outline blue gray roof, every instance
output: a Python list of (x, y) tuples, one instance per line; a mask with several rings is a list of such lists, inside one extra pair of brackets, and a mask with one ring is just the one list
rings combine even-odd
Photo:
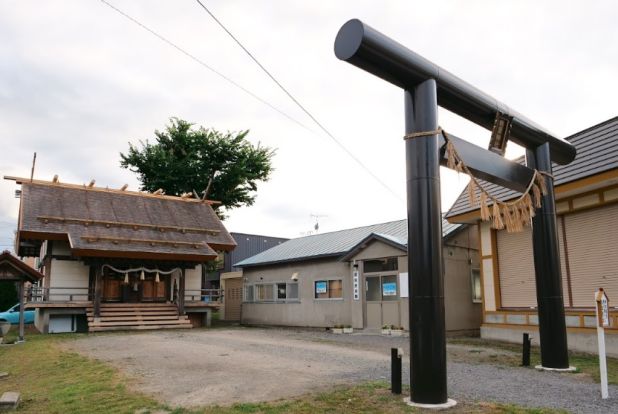
[[(248, 267), (326, 257), (343, 256), (354, 248), (362, 241), (373, 234), (402, 245), (407, 245), (407, 219), (390, 222), (314, 235), (292, 239), (263, 252), (234, 264), (235, 267)], [(449, 234), (462, 225), (449, 223), (443, 219), (443, 237)]]
[[(618, 168), (618, 116), (570, 136), (565, 139), (577, 148), (577, 155), (572, 163), (565, 165), (553, 164), (552, 168), (556, 186), (575, 181), (601, 173)], [(478, 206), (470, 206), (468, 199), (468, 192), (467, 187), (462, 192), (445, 217), (452, 217), (472, 211), (478, 210)], [(490, 193), (499, 199), (504, 201), (518, 197), (520, 193), (492, 183), (483, 182), (483, 187)], [(520, 157), (514, 162), (524, 163), (524, 157)], [(481, 193), (476, 188), (477, 196)]]

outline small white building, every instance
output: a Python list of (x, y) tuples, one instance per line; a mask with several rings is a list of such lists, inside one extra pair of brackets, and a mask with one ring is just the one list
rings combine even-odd
[[(246, 324), (314, 327), (332, 327), (336, 325), (347, 325), (359, 329), (379, 329), (384, 325), (393, 325), (408, 330), (408, 276), (407, 253), (407, 220), (391, 222), (292, 239), (234, 265), (243, 269), (244, 297), (241, 309), (241, 321)], [(443, 251), (445, 267), (444, 287), (447, 331), (453, 334), (478, 332), (481, 315), (481, 291), (477, 240), (478, 232), (475, 226), (452, 225), (443, 221)]]

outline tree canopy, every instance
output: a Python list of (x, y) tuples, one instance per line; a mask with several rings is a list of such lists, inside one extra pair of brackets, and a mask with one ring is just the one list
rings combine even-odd
[(141, 140), (139, 148), (129, 142), (129, 151), (125, 154), (121, 153), (121, 166), (137, 173), (143, 190), (152, 192), (162, 188), (166, 194), (179, 196), (185, 193), (196, 193), (201, 197), (222, 202), (220, 206), (213, 206), (220, 217), (225, 218), (220, 207), (230, 209), (245, 205), (252, 205), (255, 200), (258, 182), (268, 180), (273, 169), (271, 163), (275, 151), (270, 148), (251, 144), (246, 138), (248, 131), (222, 133), (213, 129), (196, 127), (192, 123), (176, 118), (171, 118), (164, 131), (155, 130), (156, 143)]

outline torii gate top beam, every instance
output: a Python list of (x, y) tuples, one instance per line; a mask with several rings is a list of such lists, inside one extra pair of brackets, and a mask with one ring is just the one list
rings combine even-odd
[(488, 129), (492, 129), (496, 113), (500, 112), (513, 118), (510, 139), (516, 143), (532, 150), (548, 141), (551, 151), (551, 160), (559, 164), (568, 164), (575, 158), (576, 152), (575, 147), (563, 140), (556, 137), (532, 121), (492, 97), (360, 21), (354, 19), (347, 22), (338, 32), (335, 43), (335, 53), (338, 58), (352, 64), (404, 89), (409, 89), (430, 78), (436, 79), (438, 104), (444, 108)]

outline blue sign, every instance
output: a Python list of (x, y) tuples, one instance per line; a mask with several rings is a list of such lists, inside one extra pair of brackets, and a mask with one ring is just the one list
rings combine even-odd
[(383, 283), (382, 288), (383, 292), (383, 296), (396, 296), (397, 294), (397, 286), (396, 282), (390, 282), (388, 283)]
[(327, 282), (323, 281), (324, 282), (316, 282), (315, 287), (315, 292), (316, 294), (320, 294), (327, 293)]

